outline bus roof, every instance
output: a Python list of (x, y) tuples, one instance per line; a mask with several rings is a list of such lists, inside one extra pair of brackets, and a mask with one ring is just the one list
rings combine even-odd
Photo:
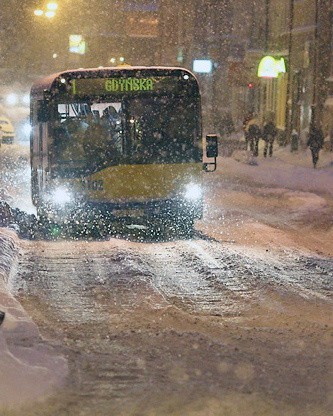
[(133, 76), (139, 72), (144, 76), (166, 76), (171, 75), (180, 76), (187, 74), (192, 78), (196, 80), (196, 78), (192, 72), (187, 69), (180, 67), (164, 67), (156, 66), (152, 67), (138, 66), (121, 66), (117, 67), (83, 68), (63, 71), (49, 75), (38, 80), (31, 86), (31, 96), (34, 98), (43, 98), (45, 91), (51, 91), (55, 85), (57, 80), (62, 77), (72, 78), (107, 78), (115, 75), (116, 74), (120, 76)]

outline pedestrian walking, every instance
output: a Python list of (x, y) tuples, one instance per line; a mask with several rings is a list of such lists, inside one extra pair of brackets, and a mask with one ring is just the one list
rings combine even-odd
[(258, 156), (259, 142), (259, 141), (261, 137), (261, 130), (258, 124), (256, 123), (249, 125), (248, 135), (250, 144), (250, 149), (255, 157)]
[(313, 125), (310, 128), (307, 144), (311, 151), (313, 164), (313, 166), (315, 169), (319, 158), (319, 153), (323, 146), (324, 142), (324, 135), (322, 131), (319, 127)]
[(297, 151), (299, 146), (299, 136), (296, 130), (294, 128), (291, 135), (291, 152)]
[(329, 149), (331, 153), (333, 150), (333, 127), (330, 131), (330, 135), (329, 140), (330, 138), (329, 145)]
[(264, 157), (267, 157), (267, 154), (271, 157), (273, 153), (273, 147), (275, 139), (277, 135), (277, 129), (273, 121), (270, 121), (264, 125), (263, 132), (263, 138), (265, 142), (264, 151), (263, 153)]
[(254, 120), (253, 113), (249, 113), (245, 119), (244, 119), (243, 123), (243, 127), (245, 143), (246, 150), (248, 150), (248, 148), (250, 144), (248, 131), (249, 129), (251, 120)]

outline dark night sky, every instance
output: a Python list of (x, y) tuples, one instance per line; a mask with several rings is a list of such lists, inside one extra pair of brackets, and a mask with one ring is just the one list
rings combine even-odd
[[(220, 43), (226, 33), (230, 31), (230, 16), (223, 22), (223, 13), (228, 10), (231, 14), (233, 7), (238, 10), (234, 34), (242, 36), (246, 25), (246, 15), (252, 1), (236, 0), (232, 3), (224, 0), (185, 0), (180, 3), (168, 0), (58, 0), (59, 8), (56, 19), (50, 21), (44, 17), (37, 17), (32, 14), (36, 7), (45, 4), (44, 0), (2, 0), (0, 35), (0, 67), (30, 72), (48, 71), (47, 65), (51, 68), (57, 62), (52, 60), (52, 55), (55, 51), (59, 56), (58, 62), (65, 66), (70, 64), (67, 57), (68, 37), (70, 33), (83, 34), (86, 38), (89, 49), (85, 57), (81, 58), (83, 66), (95, 64), (100, 65), (106, 65), (111, 55), (128, 54), (135, 60), (144, 54), (151, 53), (153, 58), (162, 57), (164, 51), (156, 51), (160, 45), (172, 46), (168, 39), (174, 39), (172, 43), (181, 42), (188, 50), (203, 49), (209, 50), (203, 43), (203, 38)], [(127, 28), (126, 21), (129, 12), (142, 12), (155, 13), (161, 11), (163, 4), (167, 7), (166, 12), (160, 15), (160, 25), (167, 37), (162, 43), (141, 39), (126, 39)], [(191, 15), (198, 19), (196, 23), (194, 36), (189, 36), (189, 30), (184, 27), (179, 28), (179, 15), (183, 14), (182, 22), (188, 22)], [(202, 17), (203, 11), (208, 12), (211, 16), (206, 23)], [(176, 56), (176, 51), (170, 54), (166, 52), (166, 56)]]

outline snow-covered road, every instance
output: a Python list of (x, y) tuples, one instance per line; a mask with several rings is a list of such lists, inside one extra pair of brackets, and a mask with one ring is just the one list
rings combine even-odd
[[(274, 159), (259, 159), (256, 165), (247, 163), (244, 153), (232, 158), (220, 158), (218, 171), (206, 176), (206, 211), (204, 219), (197, 223), (197, 230), (192, 240), (174, 238), (167, 241), (129, 238), (126, 234), (99, 241), (69, 240), (43, 241), (15, 240), (20, 254), (17, 258), (17, 267), (7, 276), (11, 292), (37, 324), (43, 336), (68, 359), (69, 373), (66, 389), (42, 406), (35, 404), (36, 411), (42, 411), (43, 415), (87, 414), (114, 415), (134, 414), (189, 415), (217, 415), (228, 411), (232, 415), (250, 414), (281, 415), (329, 415), (332, 411), (333, 355), (332, 320), (333, 310), (332, 167), (328, 155), (322, 156), (320, 169), (315, 171), (308, 166), (306, 151), (298, 155), (297, 163), (290, 163), (290, 154), (281, 150)], [(9, 259), (2, 257), (3, 264), (8, 265)], [(15, 202), (15, 186), (11, 191)]]

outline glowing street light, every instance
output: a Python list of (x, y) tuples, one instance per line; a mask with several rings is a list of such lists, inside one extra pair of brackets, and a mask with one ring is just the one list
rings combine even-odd
[(58, 8), (58, 4), (54, 1), (47, 3), (46, 7), (46, 11), (41, 8), (34, 10), (34, 15), (37, 16), (43, 16), (43, 15), (49, 19), (51, 19), (56, 16), (56, 11)]
[(56, 11), (58, 7), (58, 4), (55, 2), (49, 2), (47, 5), (47, 9), (50, 11)]
[(42, 16), (44, 14), (43, 10), (39, 9), (35, 9), (37, 10), (34, 10), (34, 15), (37, 16)]
[(55, 12), (53, 11), (48, 10), (48, 11), (45, 12), (45, 16), (50, 19), (54, 17), (55, 16)]
[(283, 57), (279, 58), (276, 58), (272, 56), (266, 56), (261, 59), (261, 60), (258, 67), (258, 71), (257, 73), (258, 77), (263, 78), (278, 78), (279, 74), (284, 73), (286, 73), (286, 66), (285, 61)]

